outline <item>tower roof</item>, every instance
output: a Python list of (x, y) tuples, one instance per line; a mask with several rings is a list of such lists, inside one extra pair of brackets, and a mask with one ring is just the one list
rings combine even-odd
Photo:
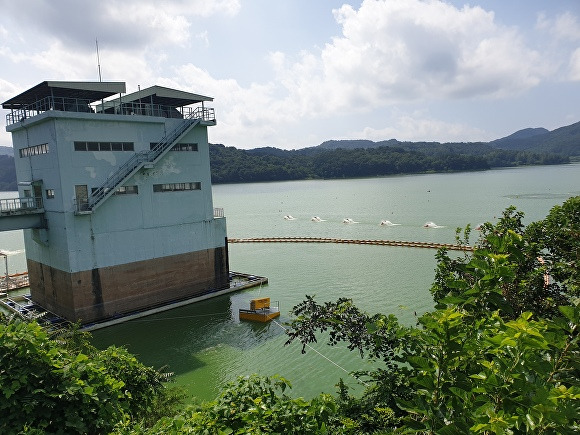
[(58, 97), (84, 99), (92, 102), (100, 100), (126, 91), (126, 87), (124, 82), (82, 82), (60, 81), (45, 81), (2, 103), (2, 108), (7, 109), (19, 109), (48, 97)]
[(138, 102), (163, 105), (173, 107), (182, 107), (206, 101), (213, 101), (212, 97), (205, 96), (188, 92), (173, 89), (157, 85), (122, 96), (122, 101), (126, 103), (129, 102)]

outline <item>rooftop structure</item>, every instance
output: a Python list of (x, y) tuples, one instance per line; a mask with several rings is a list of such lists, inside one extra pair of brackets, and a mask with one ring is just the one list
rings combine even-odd
[(226, 223), (222, 209), (213, 209), (207, 128), (216, 124), (213, 109), (204, 106), (213, 98), (156, 85), (127, 95), (124, 82), (79, 82), (45, 81), (4, 102), (2, 107), (11, 111), (6, 115), (7, 131), (12, 134), (19, 191), (19, 199), (0, 203), (0, 229), (25, 228), (25, 244), (32, 299), (41, 306), (69, 320), (85, 323), (98, 321), (223, 289), (229, 286)]

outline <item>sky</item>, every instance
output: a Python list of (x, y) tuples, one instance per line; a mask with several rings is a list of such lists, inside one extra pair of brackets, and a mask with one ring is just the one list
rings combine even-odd
[[(490, 141), (529, 127), (543, 127), (551, 130), (580, 121), (580, 0), (357, 0), (25, 0), (0, 0), (0, 103), (46, 80), (100, 81), (125, 81), (129, 93), (155, 84), (213, 97), (214, 101), (205, 105), (215, 109), (217, 124), (208, 131), (210, 142), (247, 149), (269, 146), (284, 149), (297, 149), (317, 145), (330, 139), (350, 139), (457, 142)], [(3, 128), (0, 132), (0, 146), (11, 146), (11, 137)]]

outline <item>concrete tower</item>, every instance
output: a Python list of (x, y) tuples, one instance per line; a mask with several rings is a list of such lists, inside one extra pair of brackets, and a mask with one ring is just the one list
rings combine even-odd
[(25, 244), (32, 299), (45, 308), (70, 320), (85, 323), (101, 320), (226, 288), (229, 284), (226, 223), (222, 210), (214, 209), (212, 200), (207, 127), (216, 124), (213, 110), (204, 106), (213, 98), (157, 86), (126, 95), (124, 82), (68, 82), (46, 81), (3, 103), (3, 108), (11, 111), (7, 116), (7, 130), (12, 136), (20, 197), (28, 198), (41, 219), (25, 231)]

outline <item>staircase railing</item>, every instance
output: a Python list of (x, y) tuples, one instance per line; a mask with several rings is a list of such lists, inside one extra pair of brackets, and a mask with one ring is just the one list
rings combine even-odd
[(159, 142), (148, 151), (142, 151), (135, 154), (116, 170), (117, 171), (107, 178), (104, 183), (93, 191), (90, 195), (87, 203), (82, 204), (77, 211), (88, 213), (92, 211), (106, 199), (111, 196), (120, 185), (147, 163), (154, 164), (158, 160), (190, 129), (203, 120), (215, 120), (209, 118), (213, 116), (213, 109), (200, 108), (192, 112), (175, 129), (170, 132)]

